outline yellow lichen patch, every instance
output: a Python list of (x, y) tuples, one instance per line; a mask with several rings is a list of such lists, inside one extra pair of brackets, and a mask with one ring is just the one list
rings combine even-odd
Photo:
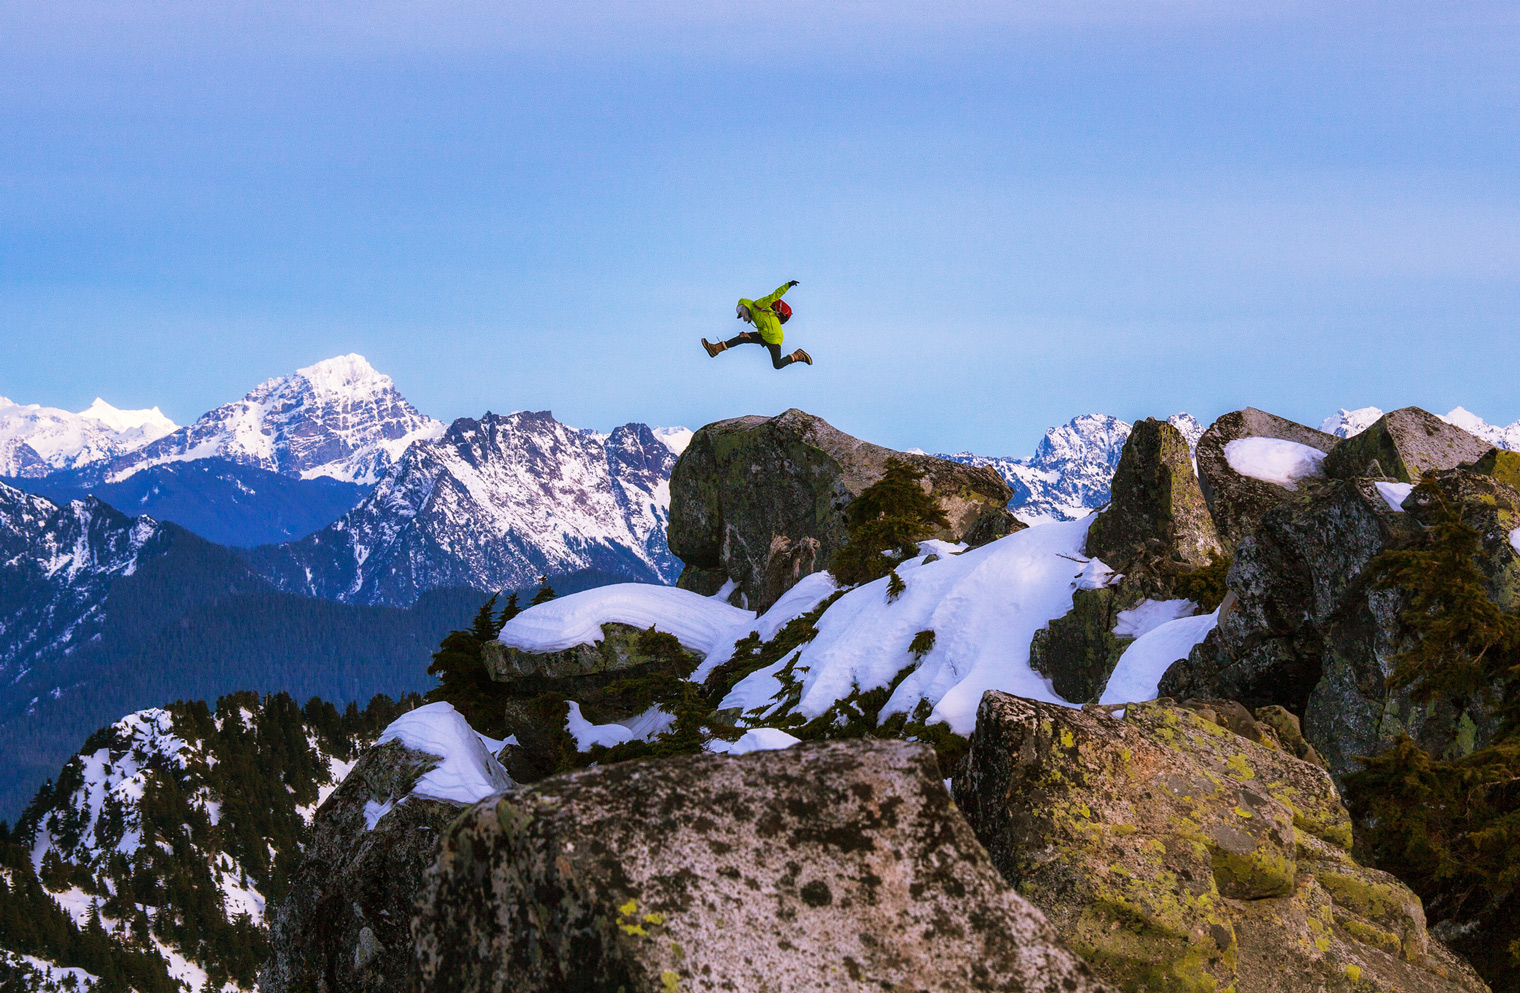
[(1359, 942), (1377, 948), (1397, 956), (1402, 950), (1402, 941), (1399, 936), (1371, 925), (1357, 918), (1337, 914), (1337, 922), (1343, 931)]
[(1242, 781), (1247, 781), (1255, 778), (1255, 772), (1248, 763), (1244, 753), (1236, 753), (1226, 760), (1227, 767)]
[(650, 924), (658, 926), (665, 924), (665, 918), (663, 914), (658, 912), (645, 914), (643, 918), (644, 922)]
[(630, 899), (628, 902), (618, 908), (619, 916), (635, 916), (637, 913), (638, 905), (636, 900)]
[(1234, 807), (1234, 813), (1238, 816), (1244, 819), (1251, 819), (1254, 815), (1249, 811), (1238, 805)]
[(1356, 964), (1347, 964), (1345, 967), (1345, 975), (1354, 983), (1360, 981), (1362, 969)]
[(680, 986), (680, 982), (679, 975), (673, 971), (666, 970), (661, 973), (661, 982), (664, 993), (678, 993)]
[(1062, 746), (1069, 749), (1075, 747), (1075, 739), (1071, 731), (1067, 728), (1062, 728), (1060, 734), (1060, 741)]

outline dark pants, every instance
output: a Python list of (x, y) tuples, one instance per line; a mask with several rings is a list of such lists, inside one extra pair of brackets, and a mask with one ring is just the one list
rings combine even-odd
[(731, 348), (741, 344), (750, 343), (761, 344), (768, 348), (774, 368), (780, 370), (793, 362), (791, 355), (782, 356), (779, 344), (765, 343), (759, 333), (751, 331), (744, 331), (724, 343), (727, 347)]

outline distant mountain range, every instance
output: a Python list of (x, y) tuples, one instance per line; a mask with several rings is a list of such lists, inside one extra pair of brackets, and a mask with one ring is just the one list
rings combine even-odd
[(98, 397), (90, 407), (79, 413), (32, 404), (20, 404), (0, 396), (0, 476), (35, 478), (60, 470), (97, 465), (140, 448), (179, 429), (155, 407), (147, 410), (119, 410)]
[[(1047, 431), (1031, 457), (1023, 458), (981, 456), (968, 452), (942, 454), (938, 457), (969, 464), (990, 466), (1007, 481), (1016, 493), (1008, 508), (1029, 524), (1079, 519), (1108, 503), (1111, 480), (1132, 425), (1110, 415), (1086, 414)], [(1167, 419), (1183, 433), (1191, 449), (1206, 428), (1192, 416), (1182, 412)]]

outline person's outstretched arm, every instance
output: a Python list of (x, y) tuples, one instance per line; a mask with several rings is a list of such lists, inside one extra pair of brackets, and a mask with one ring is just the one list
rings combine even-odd
[(756, 306), (763, 309), (769, 309), (774, 302), (784, 296), (787, 291), (794, 286), (798, 285), (798, 281), (792, 280), (778, 288), (770, 294), (754, 302)]

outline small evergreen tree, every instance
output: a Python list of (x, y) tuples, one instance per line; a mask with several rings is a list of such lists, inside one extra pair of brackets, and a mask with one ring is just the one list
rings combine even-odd
[[(446, 636), (433, 656), (427, 672), (439, 678), (440, 685), (427, 693), (425, 698), (430, 702), (448, 702), (458, 710), (472, 727), (487, 734), (496, 734), (500, 731), (503, 696), (501, 686), (491, 679), (484, 660), (484, 645), (496, 638), (502, 624), (494, 610), (497, 596), (493, 596), (481, 606), (468, 630), (452, 632)], [(508, 602), (508, 609), (516, 612), (515, 594)]]
[(906, 585), (894, 568), (888, 572), (888, 582), (886, 590), (886, 599), (888, 603), (895, 602), (906, 589)]
[[(1493, 744), (1457, 759), (1434, 758), (1406, 735), (1384, 753), (1364, 760), (1365, 768), (1347, 779), (1348, 803), (1362, 828), (1358, 839), (1375, 865), (1400, 877), (1420, 895), (1435, 920), (1468, 918), (1486, 909), (1511, 905), (1520, 895), (1520, 758), (1520, 722), (1515, 700), (1520, 676), (1520, 617), (1503, 612), (1487, 596), (1477, 558), (1482, 539), (1431, 481), (1422, 481), (1417, 490), (1435, 506), (1435, 519), (1418, 547), (1385, 552), (1372, 565), (1377, 583), (1406, 592), (1409, 604), (1399, 619), (1415, 640), (1412, 648), (1397, 657), (1389, 688), (1408, 688), (1416, 699), (1480, 700), (1501, 705), (1504, 720)], [(1488, 964), (1514, 974), (1520, 964), (1519, 940), (1508, 947), (1508, 965)]]
[(841, 583), (851, 585), (869, 582), (885, 575), (899, 563), (917, 554), (919, 541), (948, 526), (948, 519), (935, 497), (920, 486), (924, 472), (895, 457), (888, 460), (884, 477), (865, 489), (846, 509), (849, 542), (834, 555), (830, 569)]
[(530, 607), (551, 601), (558, 596), (550, 584), (546, 576), (541, 576), (539, 589), (530, 601)]

